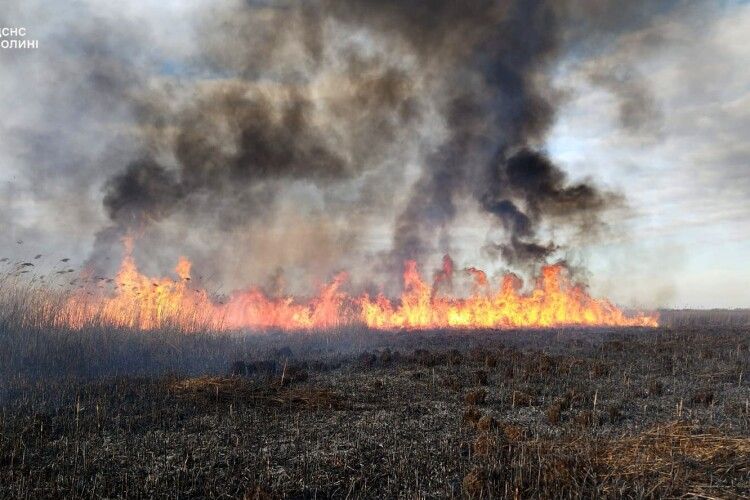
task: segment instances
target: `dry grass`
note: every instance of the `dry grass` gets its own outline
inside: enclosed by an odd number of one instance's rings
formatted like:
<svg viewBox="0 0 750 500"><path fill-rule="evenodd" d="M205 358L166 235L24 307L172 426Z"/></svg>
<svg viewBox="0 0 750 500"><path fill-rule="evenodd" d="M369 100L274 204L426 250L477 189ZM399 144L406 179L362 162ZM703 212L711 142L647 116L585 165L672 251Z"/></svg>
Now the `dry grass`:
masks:
<svg viewBox="0 0 750 500"><path fill-rule="evenodd" d="M658 488L664 484L673 482L676 478L689 484L694 493L708 494L715 489L712 484L718 479L732 475L750 475L750 438L746 437L729 436L714 428L705 428L685 422L676 421L658 425L638 435L613 441L601 451L599 462L612 474L625 477L640 478L649 477L655 483L653 487Z"/></svg>
<svg viewBox="0 0 750 500"><path fill-rule="evenodd" d="M207 376L177 380L168 385L168 390L179 397L217 402L249 403L258 406L300 407L310 409L341 409L345 408L344 397L330 390L306 387L302 388L292 388L280 385L259 384L247 379L236 377Z"/></svg>
<svg viewBox="0 0 750 500"><path fill-rule="evenodd" d="M256 498L442 498L609 497L650 498L696 496L726 498L750 496L750 385L750 345L747 327L706 328L694 322L680 329L640 330L575 330L378 333L362 331L250 335L186 335L178 330L143 332L92 327L77 331L41 328L34 320L33 296L0 311L0 498L205 497Z"/></svg>
<svg viewBox="0 0 750 500"><path fill-rule="evenodd" d="M485 403L488 394L487 390L483 389L477 389L469 391L465 396L464 399L467 404L472 405L481 405Z"/></svg>
<svg viewBox="0 0 750 500"><path fill-rule="evenodd" d="M608 441L581 436L574 439L555 440L543 439L522 440L510 444L492 433L482 432L477 435L473 447L475 459L478 463L464 479L464 489L471 498L489 492L502 492L504 497L530 494L542 496L594 496L617 497L621 496L658 497L677 495L707 498L745 497L750 491L750 440L745 437L728 436L717 429L704 429L681 421L658 425L637 435Z"/></svg>

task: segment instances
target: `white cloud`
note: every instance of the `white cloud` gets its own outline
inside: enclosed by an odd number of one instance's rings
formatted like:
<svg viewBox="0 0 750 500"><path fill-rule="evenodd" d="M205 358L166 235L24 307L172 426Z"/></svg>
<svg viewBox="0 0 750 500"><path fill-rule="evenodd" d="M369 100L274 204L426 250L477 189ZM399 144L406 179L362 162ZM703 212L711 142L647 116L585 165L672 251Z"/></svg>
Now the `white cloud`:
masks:
<svg viewBox="0 0 750 500"><path fill-rule="evenodd" d="M738 280L750 281L750 270L742 255L750 255L750 147L746 141L750 128L750 10L748 3L717 11L688 9L669 19L656 19L651 27L622 37L612 51L562 70L558 83L572 91L572 98L563 109L549 142L552 153L576 175L589 175L622 188L634 210L629 229L619 244L640 266L606 265L623 259L610 247L591 248L602 275L598 281L636 281L640 288L673 289L660 305L705 305L750 306L750 289L735 286ZM658 133L643 134L622 128L618 122L618 96L594 84L588 76L592 66L611 68L632 68L652 94L654 105L659 106L661 121ZM663 272L665 261L678 251L689 257L681 260L681 268ZM627 300L628 287L619 287L620 298Z"/></svg>

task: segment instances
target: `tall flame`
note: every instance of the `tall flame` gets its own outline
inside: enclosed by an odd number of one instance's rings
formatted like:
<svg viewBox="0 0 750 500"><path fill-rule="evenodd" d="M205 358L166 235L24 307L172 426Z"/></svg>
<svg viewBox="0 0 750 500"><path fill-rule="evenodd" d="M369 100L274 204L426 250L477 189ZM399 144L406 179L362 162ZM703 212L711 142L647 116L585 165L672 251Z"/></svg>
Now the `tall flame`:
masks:
<svg viewBox="0 0 750 500"><path fill-rule="evenodd" d="M506 275L499 290L491 295L474 294L466 299L445 298L433 295L430 286L421 279L415 262L409 260L404 273L405 290L398 306L382 295L373 300L365 296L361 301L363 319L368 326L376 328L403 328L412 329L435 328L495 328L611 325L609 326L657 326L658 322L655 316L640 314L634 317L628 317L618 308L606 300L592 298L580 287L571 284L564 276L564 268L559 265L543 266L537 287L530 294L520 294L521 280L513 275ZM470 267L469 272L474 275L476 289L487 288L487 278L483 272Z"/></svg>
<svg viewBox="0 0 750 500"><path fill-rule="evenodd" d="M443 289L451 287L454 270L453 262L446 255L442 270L436 273L432 286L422 278L415 261L407 261L403 275L404 290L399 300L392 300L381 294L373 298L366 295L352 297L341 290L348 276L341 272L329 283L321 287L317 295L309 301L299 301L292 297L270 298L257 288L236 292L224 302L213 299L206 289L191 287L191 262L181 256L174 271L178 279L148 277L139 271L132 256L132 242L126 242L125 256L110 290L81 291L69 297L57 317L58 323L77 328L93 323L150 330L174 325L186 331L211 330L272 329L293 330L326 329L359 324L374 329L502 328L526 328L568 326L658 326L657 316L647 314L627 315L607 300L592 298L582 287L571 282L563 265L550 265L543 267L534 289L522 294L522 281L513 274L505 275L498 289L493 291L485 272L469 267L464 271L473 278L472 294L465 298L453 298L443 294Z"/></svg>

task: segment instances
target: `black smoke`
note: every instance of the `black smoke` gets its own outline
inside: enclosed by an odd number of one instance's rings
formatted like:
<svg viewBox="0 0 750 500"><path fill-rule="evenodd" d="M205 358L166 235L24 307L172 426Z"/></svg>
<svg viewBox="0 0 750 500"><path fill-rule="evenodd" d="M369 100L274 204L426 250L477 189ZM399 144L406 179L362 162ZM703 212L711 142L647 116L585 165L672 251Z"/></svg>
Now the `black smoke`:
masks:
<svg viewBox="0 0 750 500"><path fill-rule="evenodd" d="M506 233L506 241L494 245L508 263L525 265L540 261L559 248L555 243L537 241L540 224L551 220L558 224L594 225L601 222L600 215L620 198L589 183L568 184L564 173L537 146L554 120L556 96L545 83L545 72L560 53L568 13L566 3L540 0L499 2L495 1L459 2L445 0L429 3L410 1L361 2L347 3L345 18L403 37L424 60L425 67L436 67L441 77L439 103L449 132L447 140L426 158L421 177L413 188L410 201L397 220L392 254L397 267L403 259L418 259L436 251L434 235L445 233L468 195L501 224Z"/></svg>
<svg viewBox="0 0 750 500"><path fill-rule="evenodd" d="M99 234L106 240L179 214L209 214L217 227L230 229L267 212L280 188L294 182L326 189L346 188L350 180L363 178L388 190L401 178L403 167L388 162L421 138L420 131L437 118L441 131L440 142L418 143L420 174L394 220L390 262L399 267L404 259L419 259L445 251L456 216L473 202L504 234L490 245L509 265L520 266L541 262L562 247L541 235L544 225L573 226L581 233L602 224L604 212L623 199L586 181L572 183L543 151L544 138L554 120L558 97L548 82L555 62L588 34L570 28L571 22L586 18L586 2L550 0L463 1L451 0L322 0L307 2L239 2L209 13L201 21L204 51L191 65L214 76L172 103L162 95L140 95L135 106L142 130L146 132L142 152L105 184L104 207L113 224ZM331 203L331 210L360 211L367 198L354 196L347 203ZM608 23L612 11L599 11L602 22L588 18L592 34Z"/></svg>

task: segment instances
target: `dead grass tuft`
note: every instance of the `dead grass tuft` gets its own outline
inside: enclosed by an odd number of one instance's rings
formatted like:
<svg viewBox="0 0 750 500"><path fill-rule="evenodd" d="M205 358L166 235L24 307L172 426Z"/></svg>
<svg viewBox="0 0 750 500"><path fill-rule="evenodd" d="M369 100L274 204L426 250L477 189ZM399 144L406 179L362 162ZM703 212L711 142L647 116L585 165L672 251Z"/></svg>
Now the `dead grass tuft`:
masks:
<svg viewBox="0 0 750 500"><path fill-rule="evenodd" d="M441 381L442 385L452 391L457 392L461 390L463 386L458 378L453 376L445 376Z"/></svg>
<svg viewBox="0 0 750 500"><path fill-rule="evenodd" d="M464 411L462 421L472 427L475 427L479 421L483 417L477 408L472 406L468 408Z"/></svg>
<svg viewBox="0 0 750 500"><path fill-rule="evenodd" d="M321 409L326 408L335 409L343 407L343 400L339 395L326 389L308 388L294 388L265 384L259 385L243 378L229 377L198 377L174 381L168 385L169 392L181 398L189 398L205 402L228 402L253 404L259 406L288 406L309 409Z"/></svg>
<svg viewBox="0 0 750 500"><path fill-rule="evenodd" d="M611 368L609 364L603 362L597 361L593 363L591 368L590 373L593 378L597 378L606 376L610 374Z"/></svg>
<svg viewBox="0 0 750 500"><path fill-rule="evenodd" d="M528 407L533 406L534 402L534 398L530 395L526 393L519 391L513 391L512 398L512 403L511 401L513 407Z"/></svg>
<svg viewBox="0 0 750 500"><path fill-rule="evenodd" d="M648 389L648 395L655 396L662 396L664 388L662 383L658 379L653 379L649 381L647 391Z"/></svg>
<svg viewBox="0 0 750 500"><path fill-rule="evenodd" d="M496 450L497 446L497 436L487 433L480 433L476 438L473 445L473 449L474 455L482 457L487 456L491 454Z"/></svg>
<svg viewBox="0 0 750 500"><path fill-rule="evenodd" d="M243 495L243 500L272 500L279 497L273 495L263 488L258 486L250 489Z"/></svg>
<svg viewBox="0 0 750 500"><path fill-rule="evenodd" d="M464 399L467 404L474 405L481 405L486 402L487 392L485 389L476 389L471 391L466 394Z"/></svg>
<svg viewBox="0 0 750 500"><path fill-rule="evenodd" d="M484 362L486 368L492 369L497 367L497 358L493 355L489 354L485 357Z"/></svg>
<svg viewBox="0 0 750 500"><path fill-rule="evenodd" d="M708 407L713 403L714 399L714 394L712 390L708 389L701 389L695 393L691 399L692 404L702 405Z"/></svg>
<svg viewBox="0 0 750 500"><path fill-rule="evenodd" d="M546 419L547 417L547 422L551 425L555 425L559 424L561 419L562 405L560 402L555 402L548 407L545 413Z"/></svg>
<svg viewBox="0 0 750 500"><path fill-rule="evenodd" d="M590 410L584 410L577 413L573 419L575 424L581 427L588 427L592 426L595 422L596 418L595 414Z"/></svg>
<svg viewBox="0 0 750 500"><path fill-rule="evenodd" d="M508 441L514 442L521 441L525 438L526 434L526 430L519 425L510 423L505 423L501 425L501 427L504 435Z"/></svg>
<svg viewBox="0 0 750 500"><path fill-rule="evenodd" d="M478 420L477 425L477 429L485 431L493 430L498 428L498 424L497 420L493 417L489 415L484 415Z"/></svg>
<svg viewBox="0 0 750 500"><path fill-rule="evenodd" d="M487 485L487 476L486 472L479 468L474 468L463 478L463 488L466 495L470 498L480 498Z"/></svg>
<svg viewBox="0 0 750 500"><path fill-rule="evenodd" d="M448 352L447 359L447 363L453 366L457 366L461 364L463 357L461 353L458 349L453 349Z"/></svg>

